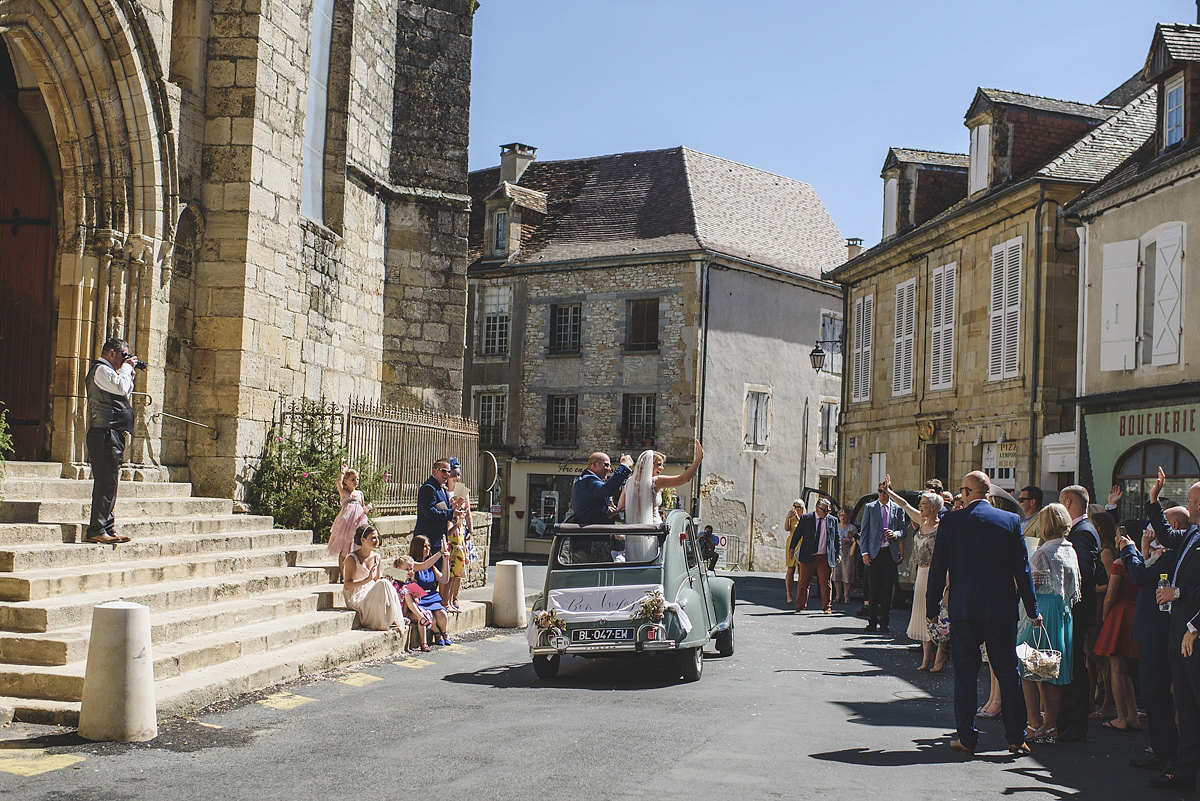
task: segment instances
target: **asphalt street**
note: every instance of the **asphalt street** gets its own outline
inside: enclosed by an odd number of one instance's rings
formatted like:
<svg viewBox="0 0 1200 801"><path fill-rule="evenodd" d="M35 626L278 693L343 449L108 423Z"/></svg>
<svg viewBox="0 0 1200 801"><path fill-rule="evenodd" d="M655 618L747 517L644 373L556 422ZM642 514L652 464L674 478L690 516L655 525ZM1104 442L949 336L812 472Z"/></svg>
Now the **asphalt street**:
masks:
<svg viewBox="0 0 1200 801"><path fill-rule="evenodd" d="M1093 729L1089 743L1036 746L1032 758L1008 757L999 721L982 721L981 754L969 761L949 749L952 677L915 672L919 658L903 635L868 635L850 606L829 617L814 611L795 616L785 607L780 577L732 573L737 583L736 653L720 659L710 647L700 682L682 685L664 665L642 660L565 660L558 680L543 683L534 676L522 632L490 630L463 638L455 646L414 657L369 663L263 692L161 726L158 739L146 744L97 744L80 741L72 731L14 723L0 731L0 796L32 801L135 799L403 799L655 798L818 799L974 798L1013 795L1026 799L1053 798L1173 797L1144 787L1149 774L1125 766L1146 744L1146 736ZM903 610L892 619L893 631L902 631L907 615Z"/></svg>

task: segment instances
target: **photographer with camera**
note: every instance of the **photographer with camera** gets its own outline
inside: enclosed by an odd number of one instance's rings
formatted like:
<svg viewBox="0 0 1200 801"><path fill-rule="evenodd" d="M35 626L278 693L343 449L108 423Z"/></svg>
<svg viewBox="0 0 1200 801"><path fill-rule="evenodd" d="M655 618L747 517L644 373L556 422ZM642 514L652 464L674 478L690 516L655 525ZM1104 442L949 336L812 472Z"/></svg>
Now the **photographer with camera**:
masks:
<svg viewBox="0 0 1200 801"><path fill-rule="evenodd" d="M134 384L134 368L145 370L145 364L129 353L128 343L121 338L111 338L104 343L100 358L92 363L85 379L88 418L87 447L93 482L91 515L86 537L87 543L114 544L130 541L128 536L116 536L114 510L126 434L132 434L134 417L130 397Z"/></svg>

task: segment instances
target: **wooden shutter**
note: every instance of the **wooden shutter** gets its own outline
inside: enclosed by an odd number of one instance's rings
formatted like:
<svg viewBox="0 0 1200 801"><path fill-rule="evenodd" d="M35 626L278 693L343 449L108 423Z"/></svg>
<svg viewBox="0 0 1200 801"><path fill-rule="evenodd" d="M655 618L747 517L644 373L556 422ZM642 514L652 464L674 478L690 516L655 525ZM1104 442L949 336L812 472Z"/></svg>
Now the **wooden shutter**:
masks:
<svg viewBox="0 0 1200 801"><path fill-rule="evenodd" d="M1180 347L1183 258L1182 225L1173 225L1163 229L1156 239L1156 255L1154 297L1155 320L1153 336L1152 365L1178 364Z"/></svg>
<svg viewBox="0 0 1200 801"><path fill-rule="evenodd" d="M1020 295L1022 256L1022 238L1018 237L1006 243L1005 285L1003 377L1011 378L1018 376L1020 333Z"/></svg>
<svg viewBox="0 0 1200 801"><path fill-rule="evenodd" d="M915 279L911 279L896 286L896 295L892 389L893 396L911 394L913 390L913 365L915 310Z"/></svg>
<svg viewBox="0 0 1200 801"><path fill-rule="evenodd" d="M956 264L952 263L935 269L932 275L932 291L933 299L931 321L930 389L944 389L953 387L954 308L956 289Z"/></svg>
<svg viewBox="0 0 1200 801"><path fill-rule="evenodd" d="M1136 364L1135 348L1137 333L1137 283L1138 239L1104 244L1102 252L1100 371L1116 371L1133 369Z"/></svg>
<svg viewBox="0 0 1200 801"><path fill-rule="evenodd" d="M852 375L852 401L868 401L870 396L872 339L873 333L873 295L866 295L856 300L854 306L854 337Z"/></svg>
<svg viewBox="0 0 1200 801"><path fill-rule="evenodd" d="M1004 300L1004 246L1000 245L992 248L992 258L989 309L988 372L988 380L999 380L1002 376L1003 326Z"/></svg>

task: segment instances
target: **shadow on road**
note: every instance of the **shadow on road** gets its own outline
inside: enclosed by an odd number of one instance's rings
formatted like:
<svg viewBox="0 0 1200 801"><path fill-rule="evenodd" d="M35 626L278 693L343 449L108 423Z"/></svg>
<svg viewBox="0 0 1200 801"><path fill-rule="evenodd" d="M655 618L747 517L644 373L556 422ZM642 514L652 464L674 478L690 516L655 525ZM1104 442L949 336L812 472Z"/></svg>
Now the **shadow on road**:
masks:
<svg viewBox="0 0 1200 801"><path fill-rule="evenodd" d="M568 688L578 690L613 691L639 691L672 687L682 683L673 655L666 654L623 658L589 659L571 656L563 657L559 674L554 680L543 680L536 677L531 663L501 665L476 671L447 674L443 680L454 683L479 685L500 688ZM705 661L720 660L717 655L705 653Z"/></svg>

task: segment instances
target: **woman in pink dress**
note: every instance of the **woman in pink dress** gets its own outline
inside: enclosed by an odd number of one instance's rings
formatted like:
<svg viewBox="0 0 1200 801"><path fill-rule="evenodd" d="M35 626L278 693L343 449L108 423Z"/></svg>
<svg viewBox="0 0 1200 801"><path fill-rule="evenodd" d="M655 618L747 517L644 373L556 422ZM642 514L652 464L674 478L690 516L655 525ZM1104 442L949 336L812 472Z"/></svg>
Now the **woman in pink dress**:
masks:
<svg viewBox="0 0 1200 801"><path fill-rule="evenodd" d="M355 534L359 527L368 524L367 515L372 506L364 504L363 493L357 489L359 478L359 473L343 464L338 479L337 486L342 507L332 525L327 550L328 554L337 558L340 565L344 560L345 556L353 550Z"/></svg>

